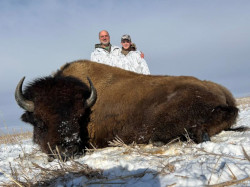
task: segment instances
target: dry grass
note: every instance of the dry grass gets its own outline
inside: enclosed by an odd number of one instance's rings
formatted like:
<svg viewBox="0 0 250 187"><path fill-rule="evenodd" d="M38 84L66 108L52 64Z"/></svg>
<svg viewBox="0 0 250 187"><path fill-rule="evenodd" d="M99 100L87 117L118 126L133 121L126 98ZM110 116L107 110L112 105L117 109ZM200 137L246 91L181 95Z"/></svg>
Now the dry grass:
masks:
<svg viewBox="0 0 250 187"><path fill-rule="evenodd" d="M78 177L86 177L88 180L93 179L105 179L102 174L104 172L101 170L95 170L86 165L72 160L71 164L67 164L58 160L58 167L45 168L37 164L32 162L32 166L31 164L28 169L24 164L20 163L19 167L11 168L12 173L9 177L11 182L7 184L1 184L1 186L6 187L20 186L24 187L43 186L56 186L57 183L64 183ZM31 176L27 175L27 171L26 173L24 172L28 170L28 171L33 173L33 175ZM35 174L36 173L31 171L38 171L39 169L39 172Z"/></svg>
<svg viewBox="0 0 250 187"><path fill-rule="evenodd" d="M245 105L250 104L250 97L240 97L242 98L238 98L236 99L237 105Z"/></svg>
<svg viewBox="0 0 250 187"><path fill-rule="evenodd" d="M15 159L16 164L14 167L10 162L9 165L11 173L9 175L0 169L0 172L4 174L9 180L9 183L0 182L0 186L7 187L11 187L16 186L20 187L51 186L57 186L57 184L64 184L76 178L82 178L82 181L87 178L87 180L104 179L103 172L101 169L91 169L88 165L80 163L72 159L67 162L62 161L58 153L58 159L54 160L53 165L47 162L47 158L45 154L43 154L38 150L34 148L32 153L25 153L23 149L23 154L20 154L18 158ZM47 163L45 167L37 163L37 159L42 160L43 163Z"/></svg>
<svg viewBox="0 0 250 187"><path fill-rule="evenodd" d="M23 140L27 139L32 138L32 132L20 132L22 133L11 134L7 134L0 136L0 145L3 144L17 144L21 141L19 140Z"/></svg>
<svg viewBox="0 0 250 187"><path fill-rule="evenodd" d="M246 178L238 180L235 180L235 179L221 183L212 185L208 185L205 187L223 187L230 186L238 184L244 184L242 183L246 182L250 180L250 177L246 177Z"/></svg>

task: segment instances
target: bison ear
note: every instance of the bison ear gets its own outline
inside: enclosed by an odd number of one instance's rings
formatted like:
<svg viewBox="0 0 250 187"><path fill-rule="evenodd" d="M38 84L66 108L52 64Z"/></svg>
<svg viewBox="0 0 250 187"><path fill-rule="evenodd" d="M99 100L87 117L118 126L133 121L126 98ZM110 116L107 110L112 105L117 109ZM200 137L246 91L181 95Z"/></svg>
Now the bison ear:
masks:
<svg viewBox="0 0 250 187"><path fill-rule="evenodd" d="M90 78L88 76L87 78L88 80L90 85L90 89L91 93L90 96L86 101L84 106L85 108L89 108L93 106L95 103L97 99L97 92Z"/></svg>
<svg viewBox="0 0 250 187"><path fill-rule="evenodd" d="M21 119L22 121L30 124L34 126L35 126L35 123L33 113L29 112L24 112L26 113L22 114Z"/></svg>

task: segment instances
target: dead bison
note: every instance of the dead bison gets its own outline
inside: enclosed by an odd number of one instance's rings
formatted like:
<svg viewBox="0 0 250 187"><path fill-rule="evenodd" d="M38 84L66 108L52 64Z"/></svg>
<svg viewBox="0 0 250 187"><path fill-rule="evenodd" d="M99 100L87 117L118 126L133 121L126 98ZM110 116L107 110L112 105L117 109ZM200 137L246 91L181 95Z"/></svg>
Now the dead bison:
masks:
<svg viewBox="0 0 250 187"><path fill-rule="evenodd" d="M23 95L21 89L22 82L18 85L16 93L18 102L20 106L27 110L22 117L23 121L30 123L34 125L34 141L40 145L45 152L48 152L47 143L60 146L70 150L65 152L77 153L86 146L87 147L91 144L99 148L107 146L109 141L113 140L115 136L119 136L127 145L133 142L145 144L150 142L155 143L166 143L174 138L182 136L188 132L190 137L197 143L209 140L211 136L229 128L234 124L238 114L238 110L232 95L225 87L209 81L201 81L196 78L187 76L155 76L138 74L113 67L85 60L85 61L80 60L64 65L53 77L40 81L36 81L26 89ZM98 97L95 104L87 105L89 107L83 107L84 101L88 100L90 93L86 85L87 84L86 77L90 77L97 91ZM74 84L70 80L67 84L66 78L73 79L72 77L80 79L82 83L77 80ZM62 83L48 83L51 78L54 82L57 79L62 79ZM26 109L27 105L32 110Z"/></svg>
<svg viewBox="0 0 250 187"><path fill-rule="evenodd" d="M98 98L96 103L92 108L91 120L88 125L88 136L90 142L97 147L104 147L108 145L108 141L112 141L117 134L125 143L132 143L133 141L140 143L159 142L166 143L175 138L183 135L187 129L191 138L197 143L208 140L212 136L231 127L235 123L238 113L234 98L230 92L224 87L218 84L208 81L202 81L194 77L186 76L156 76L139 74L127 71L117 68L85 60L81 60L66 64L56 73L56 76L74 76L86 83L86 76L90 77L94 84L98 94Z"/></svg>
<svg viewBox="0 0 250 187"><path fill-rule="evenodd" d="M19 83L16 89L15 97L18 104L26 110L21 119L25 122L32 124L34 128L33 141L39 145L42 151L48 154L51 154L50 148L54 152L58 146L59 151L62 155L67 157L73 155L81 153L88 141L87 138L88 137L87 126L89 118L90 108L95 102L97 96L96 91L89 78L90 90L87 85L75 78L69 77L62 77L58 76L56 77L47 77L36 80L30 84L28 86L22 94L22 86L24 79L24 77Z"/></svg>

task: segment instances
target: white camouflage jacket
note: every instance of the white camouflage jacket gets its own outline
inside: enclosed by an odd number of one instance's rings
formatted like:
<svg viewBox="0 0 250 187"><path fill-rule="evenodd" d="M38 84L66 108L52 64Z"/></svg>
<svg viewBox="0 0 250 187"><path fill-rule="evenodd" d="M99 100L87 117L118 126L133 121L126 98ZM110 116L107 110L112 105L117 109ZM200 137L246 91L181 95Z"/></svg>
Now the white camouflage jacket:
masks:
<svg viewBox="0 0 250 187"><path fill-rule="evenodd" d="M150 74L150 72L147 64L145 60L139 56L142 54L138 51L130 51L125 57L125 55L121 53L121 48L116 46L111 46L111 50L110 53L104 49L102 48L95 48L95 49L91 54L91 61L93 61L101 63L112 66L121 68L126 70L131 71L142 74Z"/></svg>
<svg viewBox="0 0 250 187"><path fill-rule="evenodd" d="M130 71L131 71L142 74L150 74L150 72L147 64L145 60L146 59L141 58L141 52L137 51L130 51L125 57L125 55L121 53L121 48L118 56L116 56L116 60L114 66Z"/></svg>
<svg viewBox="0 0 250 187"><path fill-rule="evenodd" d="M120 49L118 46L111 46L111 49L110 53L106 50L102 48L95 48L95 49L91 54L91 61L93 61L101 63L108 65L113 66L112 62L113 62L115 57L119 55Z"/></svg>

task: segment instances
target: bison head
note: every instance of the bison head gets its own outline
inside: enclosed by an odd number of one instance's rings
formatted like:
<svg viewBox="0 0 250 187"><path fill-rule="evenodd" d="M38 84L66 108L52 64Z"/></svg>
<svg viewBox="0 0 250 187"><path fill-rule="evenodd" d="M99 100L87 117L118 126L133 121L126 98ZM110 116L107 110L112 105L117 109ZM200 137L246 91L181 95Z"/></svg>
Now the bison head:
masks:
<svg viewBox="0 0 250 187"><path fill-rule="evenodd" d="M93 106L97 98L97 93L90 79L88 78L90 86L90 91L86 84L75 78L71 77L64 77L60 76L52 77L47 77L38 79L28 85L22 93L22 85L25 77L21 79L16 88L15 97L18 105L25 110L24 114L21 117L22 121L32 124L34 130L33 135L33 141L39 145L42 151L50 155L57 149L60 155L66 157L81 154L86 144L88 135L87 130L87 125L89 121L90 107Z"/></svg>

